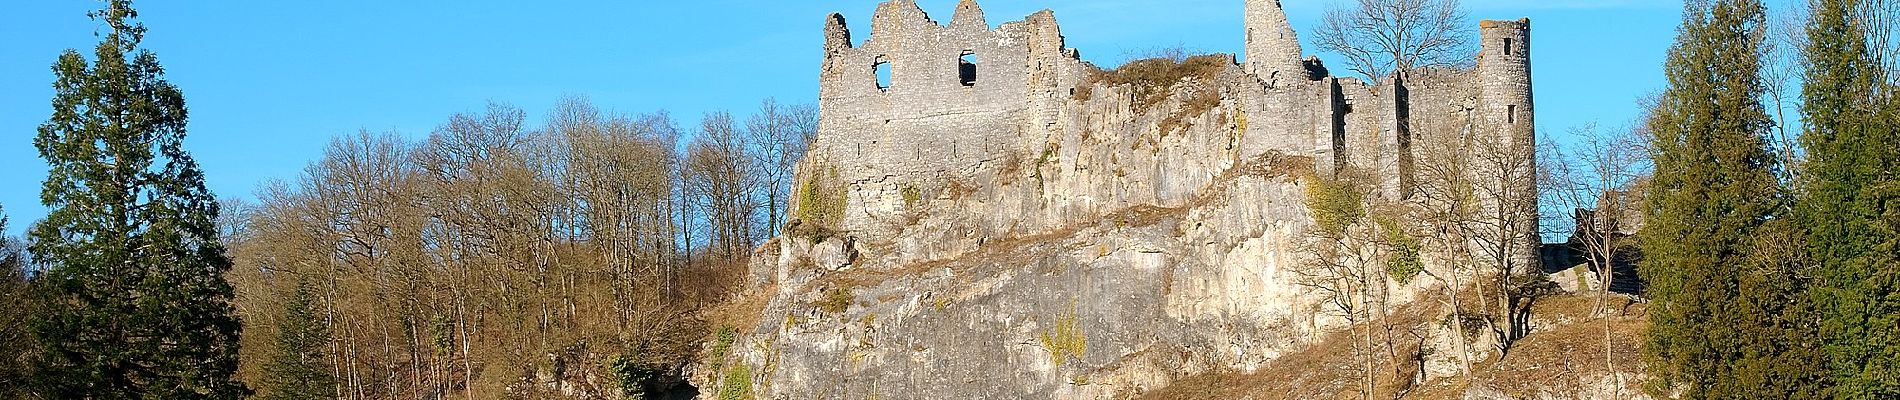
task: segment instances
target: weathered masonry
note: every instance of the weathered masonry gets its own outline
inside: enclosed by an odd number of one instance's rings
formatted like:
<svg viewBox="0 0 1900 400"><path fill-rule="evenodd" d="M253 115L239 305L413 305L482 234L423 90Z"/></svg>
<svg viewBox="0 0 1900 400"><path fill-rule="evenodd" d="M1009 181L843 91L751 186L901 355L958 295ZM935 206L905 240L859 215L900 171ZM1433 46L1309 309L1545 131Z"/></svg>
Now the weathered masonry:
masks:
<svg viewBox="0 0 1900 400"><path fill-rule="evenodd" d="M1104 106L1073 96L1095 67L1080 60L1076 49L1067 48L1052 12L1046 10L992 29L976 1L962 0L947 26L931 19L911 0L897 0L881 3L872 19L870 36L857 45L841 14L827 16L820 91L821 123L813 154L853 187L849 216L890 214L900 202L892 182L940 183L945 172L993 167L1009 158L1038 158L1052 147L1060 157L1074 148L1061 146L1062 136L1098 132ZM1473 68L1421 70L1380 82L1331 76L1317 58L1303 58L1298 38L1276 0L1248 0L1245 4L1245 56L1239 76L1222 76L1224 108L1214 112L1247 116L1237 157L1242 159L1269 151L1312 157L1322 174L1335 174L1349 167L1382 179L1380 194L1394 198L1407 197L1415 184L1416 141L1433 136L1479 136L1528 145L1535 129L1530 75L1529 20L1480 22L1481 48ZM858 225L847 217L846 228Z"/></svg>

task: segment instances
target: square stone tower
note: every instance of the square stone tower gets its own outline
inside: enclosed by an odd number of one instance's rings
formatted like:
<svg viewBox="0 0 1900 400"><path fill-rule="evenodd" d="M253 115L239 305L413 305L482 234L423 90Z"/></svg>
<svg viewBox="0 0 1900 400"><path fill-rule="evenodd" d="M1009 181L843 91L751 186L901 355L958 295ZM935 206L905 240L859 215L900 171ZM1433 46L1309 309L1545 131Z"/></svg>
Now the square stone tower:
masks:
<svg viewBox="0 0 1900 400"><path fill-rule="evenodd" d="M1245 70L1271 85L1292 80L1304 80L1304 69L1301 60L1302 52L1296 32L1292 28L1278 0L1247 0L1245 4Z"/></svg>

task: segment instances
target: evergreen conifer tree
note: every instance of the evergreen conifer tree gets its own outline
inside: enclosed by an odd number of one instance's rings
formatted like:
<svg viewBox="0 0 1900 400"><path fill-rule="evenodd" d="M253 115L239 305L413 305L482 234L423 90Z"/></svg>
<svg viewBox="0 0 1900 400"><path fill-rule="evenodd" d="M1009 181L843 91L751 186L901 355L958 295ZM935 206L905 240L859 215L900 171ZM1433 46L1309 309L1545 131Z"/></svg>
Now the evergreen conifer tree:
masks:
<svg viewBox="0 0 1900 400"><path fill-rule="evenodd" d="M270 390L265 397L270 400L326 399L335 397L335 380L323 359L325 352L324 347L330 340L327 327L316 312L314 297L307 282L300 282L285 307L284 321L278 327L276 352L265 368L264 385Z"/></svg>
<svg viewBox="0 0 1900 400"><path fill-rule="evenodd" d="M232 307L233 289L222 275L230 268L214 224L219 210L196 163L183 147L187 115L182 92L165 80L156 55L138 46L145 32L128 0L113 0L90 16L104 21L107 27L91 61L70 49L56 61L52 117L40 127L34 144L50 168L41 196L50 213L30 230L32 259L47 270L35 280L44 302L32 325L40 346L37 361L37 388L45 398L137 399L232 399L246 395L247 389L234 379L240 325Z"/></svg>
<svg viewBox="0 0 1900 400"><path fill-rule="evenodd" d="M1800 300L1801 281L1791 279L1800 263L1785 262L1800 252L1770 252L1776 242L1799 241L1801 231L1778 221L1789 213L1789 204L1775 175L1776 162L1764 139L1774 125L1760 101L1764 89L1759 74L1765 11L1759 0L1692 0L1686 4L1683 24L1665 66L1669 83L1650 122L1656 171L1645 208L1647 224L1640 237L1644 258L1639 271L1649 285L1651 323L1645 349L1657 391L1682 390L1683 398L1786 398L1813 395L1813 350L1797 342L1808 310Z"/></svg>
<svg viewBox="0 0 1900 400"><path fill-rule="evenodd" d="M1900 166L1900 136L1891 99L1890 74L1868 47L1868 3L1860 0L1815 0L1804 54L1807 65L1802 96L1809 129L1801 136L1807 151L1807 179L1800 211L1819 280L1810 294L1823 313L1820 326L1838 399L1900 398L1900 294L1899 245L1896 241L1900 226L1900 180L1894 169Z"/></svg>
<svg viewBox="0 0 1900 400"><path fill-rule="evenodd" d="M22 256L15 245L5 234L8 224L4 209L0 207L0 399L29 398L28 379L31 375L31 366L26 358L30 355L33 346L32 337L26 329L26 318L31 314L34 303L30 301Z"/></svg>

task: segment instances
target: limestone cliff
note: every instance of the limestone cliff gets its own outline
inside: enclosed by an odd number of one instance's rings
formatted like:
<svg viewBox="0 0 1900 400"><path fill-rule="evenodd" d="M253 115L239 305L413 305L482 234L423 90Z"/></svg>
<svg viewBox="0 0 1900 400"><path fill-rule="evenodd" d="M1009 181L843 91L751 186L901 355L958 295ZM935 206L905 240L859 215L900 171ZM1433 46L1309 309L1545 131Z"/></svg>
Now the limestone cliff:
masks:
<svg viewBox="0 0 1900 400"><path fill-rule="evenodd" d="M761 398L1124 398L1160 389L1187 377L1214 372L1245 373L1266 370L1282 357L1309 349L1347 324L1297 273L1314 222L1305 203L1308 184L1356 170L1374 178L1377 195L1405 205L1415 189L1415 139L1432 135L1463 137L1490 135L1524 147L1531 144L1528 21L1485 21L1483 52L1472 69L1418 72L1406 80L1372 84L1331 77L1316 60L1304 61L1276 0L1248 2L1248 63L1221 54L1104 71L1079 60L1048 10L992 29L974 1L963 0L948 25L937 24L910 0L879 4L867 39L856 45L842 15L826 17L818 136L800 167L790 226L753 253L757 317L720 346L721 359L698 374L707 392L746 392ZM1461 273L1428 261L1437 272L1389 285L1391 302L1429 316L1446 315L1439 303L1416 301ZM1420 352L1421 376L1457 374L1454 351ZM1450 325L1423 323L1419 347L1452 349ZM1525 206L1490 198L1490 207Z"/></svg>

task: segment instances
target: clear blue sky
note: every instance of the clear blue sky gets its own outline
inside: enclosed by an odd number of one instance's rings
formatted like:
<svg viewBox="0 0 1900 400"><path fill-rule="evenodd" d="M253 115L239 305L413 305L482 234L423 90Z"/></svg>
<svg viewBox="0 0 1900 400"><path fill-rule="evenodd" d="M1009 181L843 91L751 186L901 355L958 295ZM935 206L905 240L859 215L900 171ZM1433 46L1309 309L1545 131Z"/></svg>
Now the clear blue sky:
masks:
<svg viewBox="0 0 1900 400"><path fill-rule="evenodd" d="M790 103L815 101L823 16L833 11L845 14L857 40L864 40L878 0L768 1L347 1L310 2L238 1L147 1L136 4L149 31L144 45L157 53L171 80L184 90L191 115L187 145L205 168L211 189L219 195L250 198L260 183L294 179L332 137L365 129L422 137L453 112L479 110L489 101L510 103L529 111L532 125L563 94L585 95L606 110L635 113L667 109L687 127L704 112L725 109L744 114L768 95ZM1532 18L1538 121L1546 137L1560 136L1568 127L1591 121L1620 126L1635 116L1634 99L1662 88L1661 62L1679 20L1680 0L1465 0L1473 19ZM89 54L102 25L83 16L97 1L16 1L0 14L0 203L14 219L6 234L17 234L44 213L37 196L46 171L30 142L50 111L51 64L62 50L76 47ZM1142 50L1175 45L1208 52L1239 52L1242 38L1242 0L990 0L982 4L993 26L1047 8L1055 10L1069 44L1098 65L1111 66ZM1297 30L1310 31L1328 0L1283 0ZM946 23L957 0L919 0L924 10Z"/></svg>

